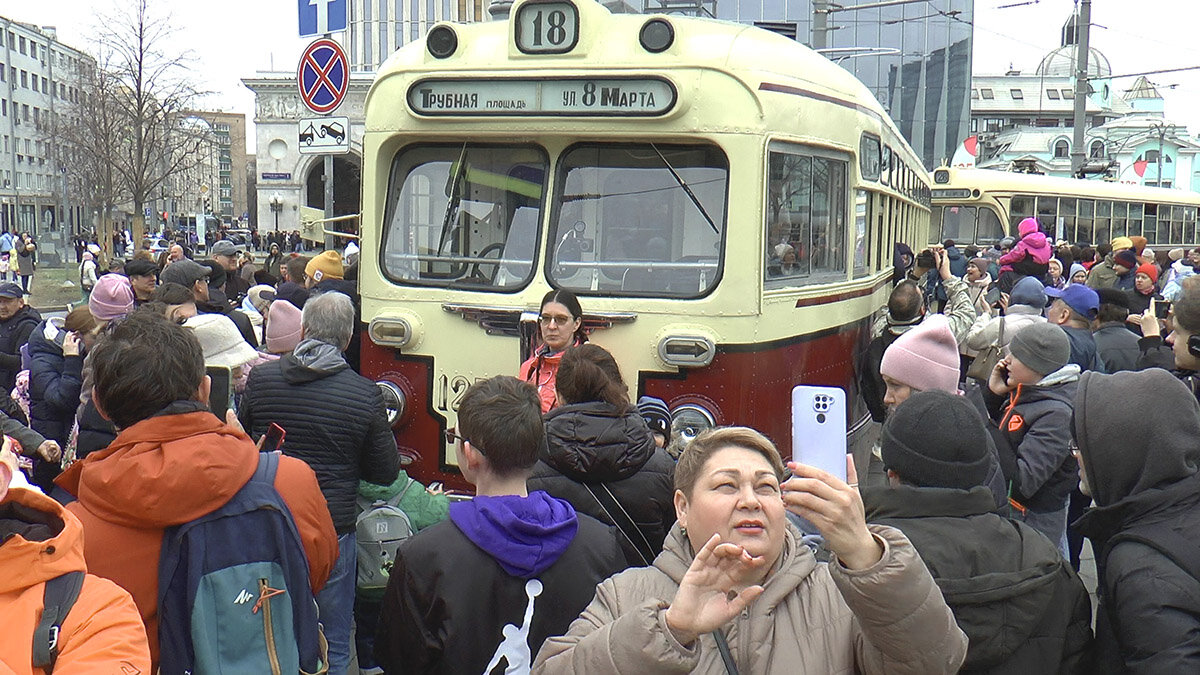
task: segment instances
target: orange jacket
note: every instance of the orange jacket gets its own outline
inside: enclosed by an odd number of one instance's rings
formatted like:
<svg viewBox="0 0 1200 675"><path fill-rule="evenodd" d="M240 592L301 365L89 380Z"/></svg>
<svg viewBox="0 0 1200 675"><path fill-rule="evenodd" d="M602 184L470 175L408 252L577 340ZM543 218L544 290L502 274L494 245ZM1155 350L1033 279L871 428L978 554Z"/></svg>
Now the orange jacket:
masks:
<svg viewBox="0 0 1200 675"><path fill-rule="evenodd" d="M555 408L557 403L556 379L559 365L565 352L559 352L552 354L543 354L544 347L539 347L536 353L522 364L519 371L519 378L532 384L537 388L543 414Z"/></svg>
<svg viewBox="0 0 1200 675"><path fill-rule="evenodd" d="M57 484L79 498L67 508L78 516L87 535L85 554L89 568L96 574L112 580L130 592L144 620L155 665L158 653L157 619L158 563L164 529L199 518L223 505L254 475L257 463L257 449L247 435L225 424L207 411L151 417L123 430L107 448L93 453L73 465L56 479ZM328 509L313 471L301 460L282 456L274 485L291 511L308 558L313 593L322 589L338 557L337 538Z"/></svg>
<svg viewBox="0 0 1200 675"><path fill-rule="evenodd" d="M79 521L52 499L31 490L17 488L11 490L0 505L0 597L0 673L44 673L32 667L33 634L42 614L45 582L68 572L85 571L83 530ZM151 674L151 665L145 629L130 595L111 581L89 574L85 578L79 597L61 627L58 655L54 671L55 675L90 674Z"/></svg>

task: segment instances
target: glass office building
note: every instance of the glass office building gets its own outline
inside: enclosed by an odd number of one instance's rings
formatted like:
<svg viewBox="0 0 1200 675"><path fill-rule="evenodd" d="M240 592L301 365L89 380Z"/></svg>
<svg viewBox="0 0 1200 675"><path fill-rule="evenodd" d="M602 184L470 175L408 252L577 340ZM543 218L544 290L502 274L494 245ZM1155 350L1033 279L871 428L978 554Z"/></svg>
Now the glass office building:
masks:
<svg viewBox="0 0 1200 675"><path fill-rule="evenodd" d="M972 56L972 28L974 0L931 0L924 2L852 11L836 11L827 15L826 55L852 72L872 90L929 169L949 160L969 133ZM718 0L714 3L696 3L714 11L718 19L754 24L767 24L783 33L794 31L797 40L812 45L813 0ZM679 0L646 0L646 12L661 11L660 5ZM841 7L851 8L856 1L842 0ZM866 0L857 0L857 4L875 4Z"/></svg>

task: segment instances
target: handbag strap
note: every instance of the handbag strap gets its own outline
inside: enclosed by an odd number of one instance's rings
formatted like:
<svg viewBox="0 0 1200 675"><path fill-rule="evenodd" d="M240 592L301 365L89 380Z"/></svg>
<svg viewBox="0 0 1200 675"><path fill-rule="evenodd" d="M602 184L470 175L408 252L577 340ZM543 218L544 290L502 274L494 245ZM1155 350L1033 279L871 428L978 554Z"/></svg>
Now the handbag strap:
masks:
<svg viewBox="0 0 1200 675"><path fill-rule="evenodd" d="M727 675L738 675L738 669L734 660L726 637L724 633L721 629L716 629L712 634L716 642L718 650L725 667Z"/></svg>
<svg viewBox="0 0 1200 675"><path fill-rule="evenodd" d="M1004 346L1004 339L1005 321L1006 315L1002 313L1000 316L999 333L999 340L998 345L1002 347Z"/></svg>
<svg viewBox="0 0 1200 675"><path fill-rule="evenodd" d="M589 484L583 482L584 486L594 498L609 519L617 528L634 549L645 566L649 566L653 559L653 549L644 535L616 497L606 485L600 484L604 489L624 518L623 522L617 519L600 498ZM629 532L636 532L644 547L640 547Z"/></svg>

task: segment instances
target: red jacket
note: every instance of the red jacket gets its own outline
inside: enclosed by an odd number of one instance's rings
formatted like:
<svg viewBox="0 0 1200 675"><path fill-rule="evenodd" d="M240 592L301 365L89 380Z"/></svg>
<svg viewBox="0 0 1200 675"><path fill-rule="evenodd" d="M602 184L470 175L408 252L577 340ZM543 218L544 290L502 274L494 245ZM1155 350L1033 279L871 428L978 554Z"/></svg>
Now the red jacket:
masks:
<svg viewBox="0 0 1200 675"><path fill-rule="evenodd" d="M157 665L157 569L164 529L196 519L222 506L253 476L257 465L257 449L249 437L205 411L148 418L122 431L106 449L90 454L56 478L56 483L79 498L67 508L79 518L87 535L84 551L89 568L97 575L113 580L131 593L144 621L153 657ZM313 592L322 589L338 557L337 539L329 512L312 470L301 460L282 456L274 485L291 511L308 558Z"/></svg>
<svg viewBox="0 0 1200 675"><path fill-rule="evenodd" d="M32 667L33 634L42 614L45 582L68 572L85 571L83 531L79 520L50 498L30 490L15 487L0 504L0 601L0 673L44 673ZM87 574L76 602L61 627L55 675L90 674L151 674L151 662L144 626L130 595L110 580Z"/></svg>

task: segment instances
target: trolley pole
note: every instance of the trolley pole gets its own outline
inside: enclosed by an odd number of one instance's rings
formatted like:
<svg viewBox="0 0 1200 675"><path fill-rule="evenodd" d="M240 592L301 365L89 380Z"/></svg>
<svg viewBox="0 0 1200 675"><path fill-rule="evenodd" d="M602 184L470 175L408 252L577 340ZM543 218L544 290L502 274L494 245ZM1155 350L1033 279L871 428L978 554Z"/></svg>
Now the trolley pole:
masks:
<svg viewBox="0 0 1200 675"><path fill-rule="evenodd" d="M1088 66L1090 55L1089 41L1090 33L1092 0L1080 0L1079 16L1076 26L1077 33L1076 74L1073 125L1073 142L1071 152L1071 162L1072 176L1079 177L1085 161L1086 104L1089 92L1088 77Z"/></svg>
<svg viewBox="0 0 1200 675"><path fill-rule="evenodd" d="M324 218L327 219L334 217L333 173L334 169L334 158L332 154L326 154L324 157ZM334 248L334 237L325 234L324 239L324 249L330 249Z"/></svg>

